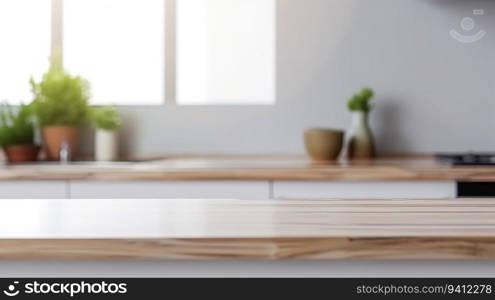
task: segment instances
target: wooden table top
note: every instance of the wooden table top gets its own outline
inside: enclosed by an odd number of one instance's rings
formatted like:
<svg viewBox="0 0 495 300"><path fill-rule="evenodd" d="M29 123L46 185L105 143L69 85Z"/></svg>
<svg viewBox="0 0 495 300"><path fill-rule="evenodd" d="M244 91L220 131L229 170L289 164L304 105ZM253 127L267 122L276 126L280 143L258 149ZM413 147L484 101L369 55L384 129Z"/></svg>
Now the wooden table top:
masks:
<svg viewBox="0 0 495 300"><path fill-rule="evenodd" d="M0 165L0 180L335 180L358 181L471 181L487 182L495 181L495 166L452 166L435 161L432 157L412 158L378 159L371 161L352 162L346 161L319 163L310 162L306 157L249 156L241 157L199 157L173 158L143 162L136 162L96 163L86 162L63 165L56 163L17 165Z"/></svg>
<svg viewBox="0 0 495 300"><path fill-rule="evenodd" d="M95 200L0 200L0 259L284 259L495 259L495 199L415 200L263 200L139 199L123 200L117 199Z"/></svg>

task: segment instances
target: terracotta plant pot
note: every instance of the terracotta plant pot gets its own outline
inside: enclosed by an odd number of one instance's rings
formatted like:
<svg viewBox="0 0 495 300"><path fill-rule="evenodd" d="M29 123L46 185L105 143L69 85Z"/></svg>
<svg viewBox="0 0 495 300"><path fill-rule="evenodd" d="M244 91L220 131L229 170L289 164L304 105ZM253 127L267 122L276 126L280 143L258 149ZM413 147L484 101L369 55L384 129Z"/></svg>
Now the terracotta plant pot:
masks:
<svg viewBox="0 0 495 300"><path fill-rule="evenodd" d="M25 162L29 162L36 161L40 150L40 147L34 144L17 144L13 145L4 146L3 148L8 162L14 163Z"/></svg>
<svg viewBox="0 0 495 300"><path fill-rule="evenodd" d="M68 144L71 155L71 157L74 157L78 142L79 134L79 128L75 127L67 126L48 126L42 128L42 136L45 150L49 160L59 160L59 154L61 146L65 141Z"/></svg>

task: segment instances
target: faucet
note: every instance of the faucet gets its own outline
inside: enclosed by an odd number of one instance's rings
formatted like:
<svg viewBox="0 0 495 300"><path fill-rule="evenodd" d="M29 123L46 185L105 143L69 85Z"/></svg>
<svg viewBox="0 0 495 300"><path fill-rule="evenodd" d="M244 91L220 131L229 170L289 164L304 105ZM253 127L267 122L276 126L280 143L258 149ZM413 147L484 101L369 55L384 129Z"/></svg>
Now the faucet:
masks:
<svg viewBox="0 0 495 300"><path fill-rule="evenodd" d="M65 140L61 142L59 150L59 160L61 164L66 164L70 161L71 157L71 151L70 146L67 140Z"/></svg>

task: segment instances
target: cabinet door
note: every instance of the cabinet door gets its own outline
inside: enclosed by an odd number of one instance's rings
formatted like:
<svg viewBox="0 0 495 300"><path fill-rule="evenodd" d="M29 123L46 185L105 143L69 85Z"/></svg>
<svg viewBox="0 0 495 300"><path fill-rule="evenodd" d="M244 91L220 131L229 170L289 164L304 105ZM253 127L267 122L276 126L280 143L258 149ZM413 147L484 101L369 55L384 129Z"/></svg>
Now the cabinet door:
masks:
<svg viewBox="0 0 495 300"><path fill-rule="evenodd" d="M121 198L125 199L132 198L236 198L242 198L265 199L269 197L269 183L266 181L72 181L70 184L70 197L76 199Z"/></svg>
<svg viewBox="0 0 495 300"><path fill-rule="evenodd" d="M58 199L67 198L68 184L64 181L0 181L0 199Z"/></svg>
<svg viewBox="0 0 495 300"><path fill-rule="evenodd" d="M292 199L296 198L307 199L321 199L330 198L353 199L364 199L368 198L372 199L387 198L431 199L456 198L456 186L455 182L419 182L421 181L409 182L402 181L380 182L340 182L308 181L304 182L300 181L275 181L273 187L274 197Z"/></svg>

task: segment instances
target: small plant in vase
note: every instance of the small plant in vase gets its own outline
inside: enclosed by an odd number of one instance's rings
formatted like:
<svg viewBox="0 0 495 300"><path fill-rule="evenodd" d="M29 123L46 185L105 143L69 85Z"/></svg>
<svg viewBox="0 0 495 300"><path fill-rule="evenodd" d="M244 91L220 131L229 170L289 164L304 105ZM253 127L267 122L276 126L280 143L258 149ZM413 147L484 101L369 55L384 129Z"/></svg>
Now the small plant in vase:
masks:
<svg viewBox="0 0 495 300"><path fill-rule="evenodd" d="M121 125L121 118L117 109L112 106L103 106L101 107L95 107L91 109L91 119L93 124L96 129L95 140L95 160L100 161L113 161L118 159L118 134L117 132Z"/></svg>
<svg viewBox="0 0 495 300"><path fill-rule="evenodd" d="M69 74L59 67L60 65L58 57L53 57L50 69L44 74L40 82L36 82L32 78L30 81L34 98L33 103L33 110L41 129L44 145L49 159L54 160L59 159L60 146L66 142L73 156L77 146L80 127L87 121L88 111L89 85L83 78Z"/></svg>
<svg viewBox="0 0 495 300"><path fill-rule="evenodd" d="M32 107L29 105L22 105L21 104L16 112L8 105L3 105L0 111L0 144L3 148L7 159L10 162L26 162L38 160L37 159L40 147L34 143L34 132L35 128L32 113Z"/></svg>
<svg viewBox="0 0 495 300"><path fill-rule="evenodd" d="M364 88L358 93L353 95L348 101L347 105L349 109L353 114L351 127L348 133L347 142L347 156L351 159L369 159L374 158L376 154L373 136L369 124L369 114L373 108L371 101L374 95L373 89L368 88Z"/></svg>

